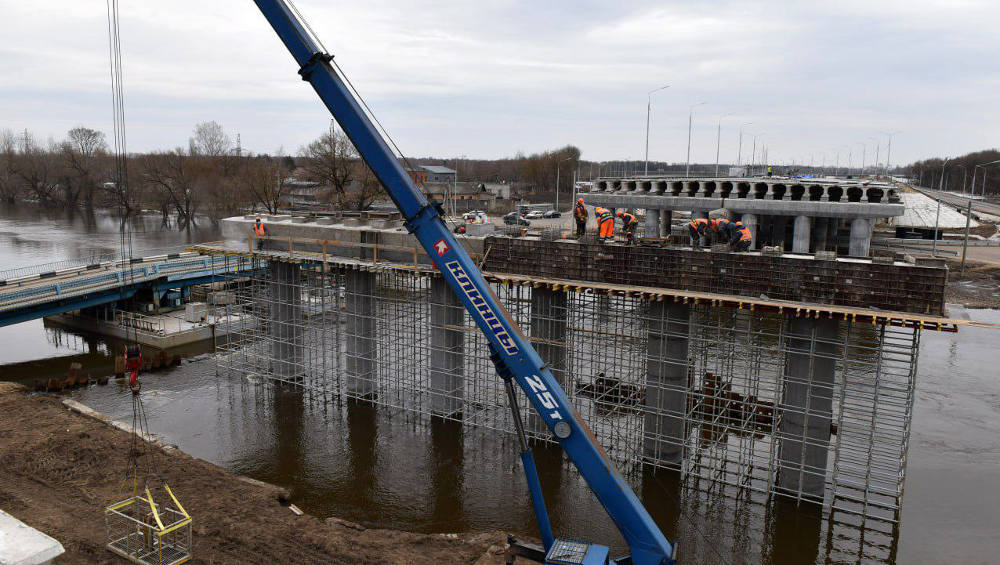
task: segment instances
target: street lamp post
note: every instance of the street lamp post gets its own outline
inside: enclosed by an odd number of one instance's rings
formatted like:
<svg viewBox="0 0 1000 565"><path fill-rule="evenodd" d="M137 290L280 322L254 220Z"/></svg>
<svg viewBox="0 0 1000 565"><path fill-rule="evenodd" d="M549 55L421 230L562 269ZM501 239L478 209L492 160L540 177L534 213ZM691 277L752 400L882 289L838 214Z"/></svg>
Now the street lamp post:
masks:
<svg viewBox="0 0 1000 565"><path fill-rule="evenodd" d="M739 142L738 153L737 166L740 167L742 166L741 155L742 148L743 128L747 125L753 124L753 122L748 122L741 124L739 135Z"/></svg>
<svg viewBox="0 0 1000 565"><path fill-rule="evenodd" d="M693 117L693 109L698 106L706 104L706 102L701 102L690 106L689 111L689 123L688 134L687 153L686 168L685 177L689 177L690 167L690 156L691 140L691 136Z"/></svg>
<svg viewBox="0 0 1000 565"><path fill-rule="evenodd" d="M559 209L559 195L560 173L560 169L561 163L572 159L572 156L561 160L557 162L557 174L556 185L555 206L555 210L558 211Z"/></svg>
<svg viewBox="0 0 1000 565"><path fill-rule="evenodd" d="M878 174L878 163L880 144L879 140L874 137L869 136L868 139L872 140L876 142L876 151L874 165L874 173L877 178Z"/></svg>
<svg viewBox="0 0 1000 565"><path fill-rule="evenodd" d="M978 167L984 167L984 189L985 187L985 167L1000 163L1000 159L992 162L976 165L973 171L973 181L969 196L967 211L967 218L965 230L965 236L963 242L962 259L961 264L960 275L964 275L964 271L966 259L966 255L971 217L972 209L972 204L974 193L975 181Z"/></svg>
<svg viewBox="0 0 1000 565"><path fill-rule="evenodd" d="M936 217L934 231L934 238L932 246L932 257L936 257L936 250L939 233L938 226L939 228L939 220L941 204L941 193L943 189L943 183L945 167L946 163L951 159L946 157L942 163L941 175L939 182L939 187L937 197Z"/></svg>
<svg viewBox="0 0 1000 565"><path fill-rule="evenodd" d="M891 154L892 136L902 131L898 131L886 132L880 132L888 136L887 157L885 167L885 172L887 179L889 176L889 171Z"/></svg>
<svg viewBox="0 0 1000 565"><path fill-rule="evenodd" d="M717 130L717 150L715 172L715 176L718 177L719 175L719 159L721 139L721 121L726 117L733 115L733 113L728 113L723 115L719 118Z"/></svg>
<svg viewBox="0 0 1000 565"><path fill-rule="evenodd" d="M855 145L862 145L863 151L862 156L861 167L859 173L859 177L862 177L864 174L865 165L866 149L866 144L862 142L855 142Z"/></svg>
<svg viewBox="0 0 1000 565"><path fill-rule="evenodd" d="M647 109L646 132L645 157L645 166L644 175L648 175L649 147L650 116L651 108L651 95L655 92L669 88L671 85L666 85L649 91L647 97Z"/></svg>

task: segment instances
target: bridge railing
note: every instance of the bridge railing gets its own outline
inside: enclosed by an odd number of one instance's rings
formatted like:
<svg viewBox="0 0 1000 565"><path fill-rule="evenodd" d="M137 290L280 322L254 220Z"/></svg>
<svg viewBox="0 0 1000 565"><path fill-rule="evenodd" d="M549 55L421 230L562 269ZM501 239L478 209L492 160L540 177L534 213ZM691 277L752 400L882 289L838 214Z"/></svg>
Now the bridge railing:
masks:
<svg viewBox="0 0 1000 565"><path fill-rule="evenodd" d="M82 257L0 270L0 281L15 279L37 274L48 273L72 268L103 265L102 264L119 262L123 259L119 252L105 252L103 253L94 253L87 257ZM180 252L187 248L188 244L167 247L146 249L134 251L132 257L152 256Z"/></svg>

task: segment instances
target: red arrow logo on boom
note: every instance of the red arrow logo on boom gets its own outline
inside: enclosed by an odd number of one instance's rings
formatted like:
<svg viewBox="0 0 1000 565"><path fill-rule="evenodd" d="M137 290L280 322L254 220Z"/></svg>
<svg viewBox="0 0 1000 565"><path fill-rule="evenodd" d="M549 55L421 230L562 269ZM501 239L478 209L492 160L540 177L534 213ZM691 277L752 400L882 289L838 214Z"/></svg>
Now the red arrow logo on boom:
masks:
<svg viewBox="0 0 1000 565"><path fill-rule="evenodd" d="M434 248L440 257L448 252L450 248L443 238L434 244Z"/></svg>

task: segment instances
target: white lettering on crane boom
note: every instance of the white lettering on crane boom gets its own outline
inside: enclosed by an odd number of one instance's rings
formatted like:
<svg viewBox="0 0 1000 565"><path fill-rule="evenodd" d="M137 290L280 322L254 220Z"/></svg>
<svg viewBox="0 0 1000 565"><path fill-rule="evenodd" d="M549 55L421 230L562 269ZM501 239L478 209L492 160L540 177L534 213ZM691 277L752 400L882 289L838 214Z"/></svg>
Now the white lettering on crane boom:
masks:
<svg viewBox="0 0 1000 565"><path fill-rule="evenodd" d="M498 342L506 354L512 356L517 354L519 350L513 338L504 327L497 315L458 261L450 261L445 264L446 268L457 281L462 291Z"/></svg>
<svg viewBox="0 0 1000 565"><path fill-rule="evenodd" d="M562 416L559 410L559 405L554 396L547 388L541 377L537 375L528 375L525 380L532 392L539 401L543 408L550 411L547 414L551 420L563 420Z"/></svg>

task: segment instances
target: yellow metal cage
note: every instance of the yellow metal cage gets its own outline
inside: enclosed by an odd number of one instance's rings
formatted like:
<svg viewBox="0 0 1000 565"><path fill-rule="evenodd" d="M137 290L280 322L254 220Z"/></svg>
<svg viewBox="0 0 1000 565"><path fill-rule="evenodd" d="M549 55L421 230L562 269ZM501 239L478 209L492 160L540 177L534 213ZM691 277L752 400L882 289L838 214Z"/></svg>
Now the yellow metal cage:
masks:
<svg viewBox="0 0 1000 565"><path fill-rule="evenodd" d="M191 529L192 519L168 487L164 483L163 488L169 496L171 504L159 504L155 502L147 486L143 492L104 508L109 550L135 563L143 565L178 565L191 559L192 534Z"/></svg>

